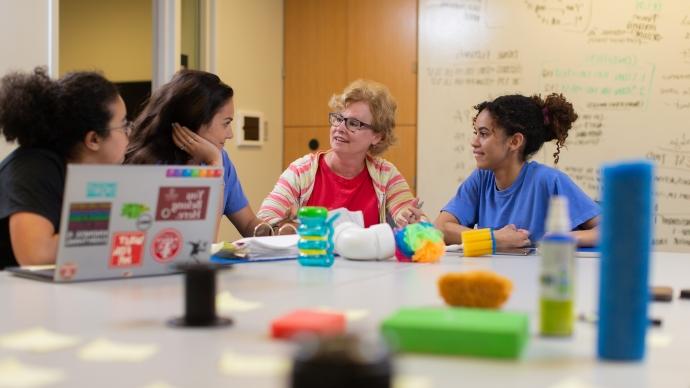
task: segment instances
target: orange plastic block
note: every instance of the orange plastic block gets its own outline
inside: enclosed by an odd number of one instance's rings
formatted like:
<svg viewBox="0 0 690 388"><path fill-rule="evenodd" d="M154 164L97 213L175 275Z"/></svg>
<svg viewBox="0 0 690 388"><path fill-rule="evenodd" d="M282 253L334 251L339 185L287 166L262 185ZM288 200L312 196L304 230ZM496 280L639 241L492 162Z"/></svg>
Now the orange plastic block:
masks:
<svg viewBox="0 0 690 388"><path fill-rule="evenodd" d="M344 333L346 325L345 315L338 313L304 310L296 310L296 311L276 319L271 323L271 337L278 338L288 339L299 333L310 333L320 335L332 335Z"/></svg>

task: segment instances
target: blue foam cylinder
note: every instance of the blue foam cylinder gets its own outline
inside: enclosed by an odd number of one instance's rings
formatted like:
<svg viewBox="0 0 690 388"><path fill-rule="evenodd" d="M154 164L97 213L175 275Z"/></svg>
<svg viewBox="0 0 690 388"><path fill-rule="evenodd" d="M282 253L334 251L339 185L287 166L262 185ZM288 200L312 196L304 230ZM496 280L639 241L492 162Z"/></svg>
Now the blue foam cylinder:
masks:
<svg viewBox="0 0 690 388"><path fill-rule="evenodd" d="M653 163L646 161L632 161L621 163L604 165L601 170L602 182L602 213L600 243L601 249L598 334L597 349L599 358L608 360L635 361L643 359L645 352L645 337L648 324L649 272L652 237L653 203Z"/></svg>

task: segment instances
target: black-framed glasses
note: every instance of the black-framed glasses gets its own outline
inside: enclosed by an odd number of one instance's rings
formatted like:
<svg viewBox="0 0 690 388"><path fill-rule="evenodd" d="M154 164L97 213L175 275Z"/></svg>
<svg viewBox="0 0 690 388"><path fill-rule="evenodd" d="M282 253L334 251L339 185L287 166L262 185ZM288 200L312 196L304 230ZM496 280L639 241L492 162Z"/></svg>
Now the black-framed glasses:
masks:
<svg viewBox="0 0 690 388"><path fill-rule="evenodd" d="M122 125L117 127L111 128L107 128L111 131L114 130L121 131L128 137L130 136L133 128L133 122L129 120L128 120Z"/></svg>
<svg viewBox="0 0 690 388"><path fill-rule="evenodd" d="M329 115L329 121L332 126L336 127L344 122L347 129L354 133L355 132L364 128L375 130L371 125L363 122L355 118L349 117L344 117L341 113L330 112Z"/></svg>

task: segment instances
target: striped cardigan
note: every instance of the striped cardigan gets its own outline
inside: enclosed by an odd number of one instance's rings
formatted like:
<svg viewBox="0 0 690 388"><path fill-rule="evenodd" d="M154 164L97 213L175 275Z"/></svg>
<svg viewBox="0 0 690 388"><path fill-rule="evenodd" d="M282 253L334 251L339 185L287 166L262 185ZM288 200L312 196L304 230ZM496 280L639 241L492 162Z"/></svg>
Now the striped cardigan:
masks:
<svg viewBox="0 0 690 388"><path fill-rule="evenodd" d="M273 190L264 200L256 216L262 220L274 225L284 219L290 207L298 208L306 205L312 193L320 158L330 151L307 154L293 162L281 175ZM387 216L391 217L399 227L398 219L401 215L402 211L410 207L414 199L413 193L405 179L393 164L381 158L367 155L366 166L371 177L379 205L379 223L387 223Z"/></svg>

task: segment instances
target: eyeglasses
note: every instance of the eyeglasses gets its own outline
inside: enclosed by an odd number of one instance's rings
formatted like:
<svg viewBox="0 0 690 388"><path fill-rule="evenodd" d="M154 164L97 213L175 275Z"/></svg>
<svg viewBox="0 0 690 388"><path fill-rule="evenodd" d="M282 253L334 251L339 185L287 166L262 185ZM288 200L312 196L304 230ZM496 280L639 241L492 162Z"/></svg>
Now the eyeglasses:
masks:
<svg viewBox="0 0 690 388"><path fill-rule="evenodd" d="M344 122L347 129L354 133L355 132L364 128L375 129L369 124L367 124L355 118L349 117L345 117L339 113L335 113L331 112L329 115L329 121L332 126L336 127Z"/></svg>
<svg viewBox="0 0 690 388"><path fill-rule="evenodd" d="M297 234L297 228L291 223L285 223L279 227L277 225L273 226L266 222L260 222L254 229L253 233L254 237L259 237L279 235Z"/></svg>
<svg viewBox="0 0 690 388"><path fill-rule="evenodd" d="M133 122L128 120L122 125L117 127L111 128L107 128L112 131L113 130L120 131L126 135L128 137L130 136L133 128Z"/></svg>

